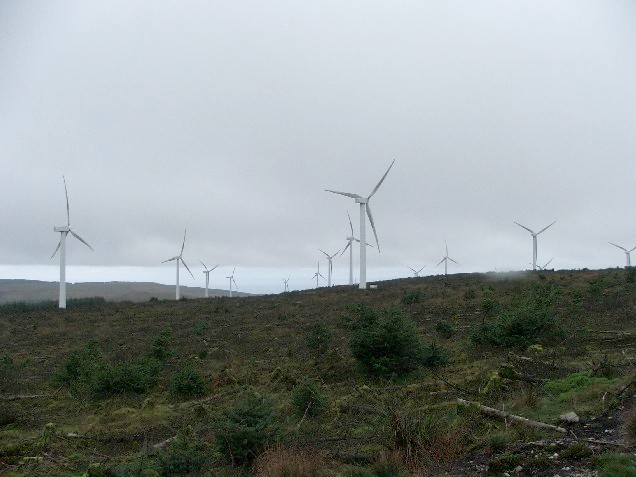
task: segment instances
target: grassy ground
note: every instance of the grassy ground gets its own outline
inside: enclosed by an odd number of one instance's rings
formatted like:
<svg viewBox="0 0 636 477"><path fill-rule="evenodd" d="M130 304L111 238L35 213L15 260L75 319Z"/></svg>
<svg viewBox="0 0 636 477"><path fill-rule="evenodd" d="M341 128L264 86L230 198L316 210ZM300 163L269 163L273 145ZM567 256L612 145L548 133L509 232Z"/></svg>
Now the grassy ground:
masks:
<svg viewBox="0 0 636 477"><path fill-rule="evenodd" d="M101 302L66 310L0 308L0 475L92 475L272 475L378 476L385 475L497 475L521 466L526 475L569 475L562 468L590 470L616 464L629 467L631 461L614 456L628 449L636 427L630 431L629 405L636 347L636 288L633 271L613 269L516 274L473 274L405 279L379 283L378 289L362 292L347 286L258 297L205 299L124 304ZM424 344L437 343L449 359L444 366L419 368L405 376L371 376L360 367L349 348L358 304L374 309L400 309L413 319ZM536 285L555 291L548 308L557 326L521 345L506 347L473 339L480 326L494 324L525 306L534 314L525 297ZM574 410L582 420L565 436L483 416L476 407L457 406L458 397L554 425L561 414ZM80 354L79 363L95 362L94 373L110 371L107 387L79 386L61 378L74 350L84 350L91 341L99 355ZM238 448L247 449L254 438L264 443L240 466L240 450L230 455L222 448L233 424L250 428ZM311 381L319 393L312 407L301 406L300 388ZM595 445L579 441L582 435L608 443ZM232 420L242 405L250 410ZM143 381L143 389L129 390Z"/></svg>

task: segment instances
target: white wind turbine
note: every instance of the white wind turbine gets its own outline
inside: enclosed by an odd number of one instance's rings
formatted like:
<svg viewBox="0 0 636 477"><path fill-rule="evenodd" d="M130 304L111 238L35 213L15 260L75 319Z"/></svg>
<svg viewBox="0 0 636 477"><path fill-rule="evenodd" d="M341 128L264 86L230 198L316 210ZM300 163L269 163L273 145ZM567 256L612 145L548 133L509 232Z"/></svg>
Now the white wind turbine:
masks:
<svg viewBox="0 0 636 477"><path fill-rule="evenodd" d="M165 263L171 261L176 261L176 290L175 294L176 300L180 300L180 294L179 273L179 262L182 262L185 267L191 275L194 280L194 276L185 262L182 257L183 251L184 249L187 230L184 233L184 237L180 254L179 255L163 261L160 263Z"/></svg>
<svg viewBox="0 0 636 477"><path fill-rule="evenodd" d="M353 270L353 247L352 242L355 241L360 243L359 239L355 238L352 224L348 210L347 213L349 220L351 232L350 236L346 238L348 242L343 250L340 255L342 256L347 249L349 249L349 266L350 264L349 271L349 285L353 285L354 281ZM373 247L372 245L367 243L366 245Z"/></svg>
<svg viewBox="0 0 636 477"><path fill-rule="evenodd" d="M415 277L419 277L419 273L426 267L424 266L419 269L420 270L415 270L414 268L407 266L407 268L408 268L414 272L414 275Z"/></svg>
<svg viewBox="0 0 636 477"><path fill-rule="evenodd" d="M288 292L289 291L288 286L288 284L290 277L289 275L287 279L283 279L284 285L284 292Z"/></svg>
<svg viewBox="0 0 636 477"><path fill-rule="evenodd" d="M448 260L449 260L459 265L461 265L459 263L448 256L448 251L447 242L446 245L446 254L444 257L437 265L438 266L442 263L444 262L445 266L445 277L447 274L447 270Z"/></svg>
<svg viewBox="0 0 636 477"><path fill-rule="evenodd" d="M536 233L530 229L514 221L514 223L523 228L532 234L533 240L533 260L532 262L533 270L537 270L537 236L543 232L556 223L556 220L554 222L540 230L540 231Z"/></svg>
<svg viewBox="0 0 636 477"><path fill-rule="evenodd" d="M378 247L378 251L380 254L380 249L376 231L373 220L369 204L370 198L376 193L380 186L387 176L395 161L395 158L389 167L378 183L372 191L369 196L365 197L352 193L335 191L326 189L326 191L352 198L356 201L355 202L360 204L360 274L359 289L366 289L366 246L361 245L366 243L366 235L365 231L366 219L365 215L368 216L376 241Z"/></svg>
<svg viewBox="0 0 636 477"><path fill-rule="evenodd" d="M65 179L64 175L63 177L66 198L67 218L67 225L65 226L54 227L54 231L61 234L60 240L51 258L51 260L60 249L60 273L59 296L59 308L63 309L66 308L66 285L65 272L66 250L66 238L69 233L94 251L88 243L72 230L70 223L70 217L68 195Z"/></svg>
<svg viewBox="0 0 636 477"><path fill-rule="evenodd" d="M211 269L208 269L206 265L200 260L198 261L203 265L205 269L203 272L205 275L205 298L209 297L208 287L209 289L209 276L210 272L217 268L219 266L218 264Z"/></svg>
<svg viewBox="0 0 636 477"><path fill-rule="evenodd" d="M320 287L319 286L319 277L323 279L323 280L325 279L324 276L323 277L320 273L319 261L318 263L318 267L317 272L313 275L312 280L315 276L316 280L316 288Z"/></svg>
<svg viewBox="0 0 636 477"><path fill-rule="evenodd" d="M328 287L331 287L332 269L332 259L341 251L339 250L335 253L332 255L330 255L321 249L317 249L320 251L327 257L328 263Z"/></svg>
<svg viewBox="0 0 636 477"><path fill-rule="evenodd" d="M612 245L624 251L626 255L626 267L631 267L631 262L630 253L635 250L636 250L636 247L632 248L631 250L627 250L627 249L611 242L608 242Z"/></svg>
<svg viewBox="0 0 636 477"><path fill-rule="evenodd" d="M542 271L546 270L547 266L550 264L553 259L552 257L549 261L542 266L538 264L537 265L538 269Z"/></svg>
<svg viewBox="0 0 636 477"><path fill-rule="evenodd" d="M238 287L234 279L235 266L231 275L226 277L228 280L229 278L229 296L231 299L232 295L232 284L234 283L235 286L238 293Z"/></svg>

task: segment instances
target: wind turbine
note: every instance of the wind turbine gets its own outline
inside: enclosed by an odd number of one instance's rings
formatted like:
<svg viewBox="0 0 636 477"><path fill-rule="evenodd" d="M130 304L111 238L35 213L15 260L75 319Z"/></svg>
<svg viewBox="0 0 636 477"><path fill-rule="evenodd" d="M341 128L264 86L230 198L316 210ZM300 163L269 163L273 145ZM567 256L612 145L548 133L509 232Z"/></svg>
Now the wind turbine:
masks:
<svg viewBox="0 0 636 477"><path fill-rule="evenodd" d="M287 279L283 279L284 285L284 292L288 292L289 291L288 288L288 284L290 277L290 275Z"/></svg>
<svg viewBox="0 0 636 477"><path fill-rule="evenodd" d="M636 247L632 248L631 250L627 250L627 249L611 242L608 242L612 245L624 251L626 255L626 267L631 267L631 262L630 253L635 250L636 250Z"/></svg>
<svg viewBox="0 0 636 477"><path fill-rule="evenodd" d="M175 297L176 295L176 300L180 300L180 295L179 272L179 263L181 261L191 275L194 280L194 276L185 262L182 257L183 251L184 249L187 230L184 233L184 237L180 254L179 255L163 261L161 262L164 263L171 261L176 261L176 290Z"/></svg>
<svg viewBox="0 0 636 477"><path fill-rule="evenodd" d="M446 254L444 257L437 265L438 267L443 261L445 265L445 277L447 274L447 268L448 260L449 260L459 265L461 265L460 264L448 256L448 251L447 242L446 245Z"/></svg>
<svg viewBox="0 0 636 477"><path fill-rule="evenodd" d="M209 286L209 276L210 272L217 268L219 266L218 264L211 269L208 269L206 265L200 260L198 261L203 265L205 269L203 272L205 275L205 298L208 298L209 296L208 290Z"/></svg>
<svg viewBox="0 0 636 477"><path fill-rule="evenodd" d="M327 257L328 263L328 287L331 287L332 267L332 259L341 251L339 250L335 253L332 255L330 255L321 249L317 249L320 251Z"/></svg>
<svg viewBox="0 0 636 477"><path fill-rule="evenodd" d="M323 277L320 273L319 261L318 263L318 267L317 272L313 275L312 280L315 276L316 280L316 288L320 287L319 286L319 277L323 278L323 280L325 279L324 276Z"/></svg>
<svg viewBox="0 0 636 477"><path fill-rule="evenodd" d="M538 264L537 263L537 267L540 269L538 270L544 271L551 262L553 259L552 257L549 261L542 266Z"/></svg>
<svg viewBox="0 0 636 477"><path fill-rule="evenodd" d="M327 191L352 198L356 201L355 202L360 204L360 243L365 245L366 239L365 226L366 222L365 213L368 217L376 240L377 247L380 254L380 249L376 230L374 224L372 215L369 204L369 200L377 191L392 167L395 161L395 158L389 167L378 183L372 191L369 196L365 197L352 193L324 189ZM366 246L360 245L360 276L359 289L366 289Z"/></svg>
<svg viewBox="0 0 636 477"><path fill-rule="evenodd" d="M351 232L350 236L346 238L348 242L344 249L342 251L340 255L342 256L347 249L349 249L349 257L350 261L349 274L349 285L353 285L354 281L353 272L353 247L352 242L355 241L360 243L359 239L355 238L352 224L350 216L348 210L347 213L349 220ZM372 245L367 243L366 245L373 247Z"/></svg>
<svg viewBox="0 0 636 477"><path fill-rule="evenodd" d="M67 188L64 175L63 177L66 198L67 220L67 225L65 226L54 227L54 231L61 234L59 243L51 257L51 260L60 249L60 274L59 297L59 308L64 309L66 308L66 287L65 272L66 250L66 238L69 233L94 251L88 243L72 230L70 223L70 219L69 204Z"/></svg>
<svg viewBox="0 0 636 477"><path fill-rule="evenodd" d="M532 234L533 240L533 260L532 262L533 270L537 270L537 263L536 265L537 257L537 236L546 230L553 225L556 221L554 222L540 230L540 231L536 233L530 229L514 221L514 223L528 231Z"/></svg>
<svg viewBox="0 0 636 477"><path fill-rule="evenodd" d="M419 273L426 267L424 266L422 267L418 270L416 270L412 268L407 266L407 268L408 268L414 272L414 276L417 277L419 277Z"/></svg>
<svg viewBox="0 0 636 477"><path fill-rule="evenodd" d="M229 296L231 299L232 295L232 284L233 282L236 287L237 292L238 291L238 287L234 279L235 266L231 275L226 277L228 280L229 278Z"/></svg>

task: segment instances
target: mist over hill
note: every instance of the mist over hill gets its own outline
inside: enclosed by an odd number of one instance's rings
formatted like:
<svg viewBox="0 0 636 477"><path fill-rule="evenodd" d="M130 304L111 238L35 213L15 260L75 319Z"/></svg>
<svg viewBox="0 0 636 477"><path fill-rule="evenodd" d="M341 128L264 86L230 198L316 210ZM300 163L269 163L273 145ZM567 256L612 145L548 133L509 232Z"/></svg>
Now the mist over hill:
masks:
<svg viewBox="0 0 636 477"><path fill-rule="evenodd" d="M142 302L154 297L161 299L174 299L175 293L175 286L148 282L86 282L84 283L67 283L67 295L69 299L78 298L101 297L108 301L125 301ZM0 279L0 303L24 302L31 303L58 299L59 282L52 282L18 279ZM181 286L181 296L189 298L204 298L204 288ZM210 297L230 295L228 290L209 289ZM233 291L233 295L246 296L251 294Z"/></svg>

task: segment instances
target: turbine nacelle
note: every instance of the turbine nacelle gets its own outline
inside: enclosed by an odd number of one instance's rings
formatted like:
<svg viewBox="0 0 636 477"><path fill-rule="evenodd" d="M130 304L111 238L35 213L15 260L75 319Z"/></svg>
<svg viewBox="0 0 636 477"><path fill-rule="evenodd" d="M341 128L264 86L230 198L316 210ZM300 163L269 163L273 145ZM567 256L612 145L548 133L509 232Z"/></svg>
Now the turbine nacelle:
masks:
<svg viewBox="0 0 636 477"><path fill-rule="evenodd" d="M57 232L69 232L71 231L71 227L69 226L62 226L58 227L54 227L54 231Z"/></svg>

